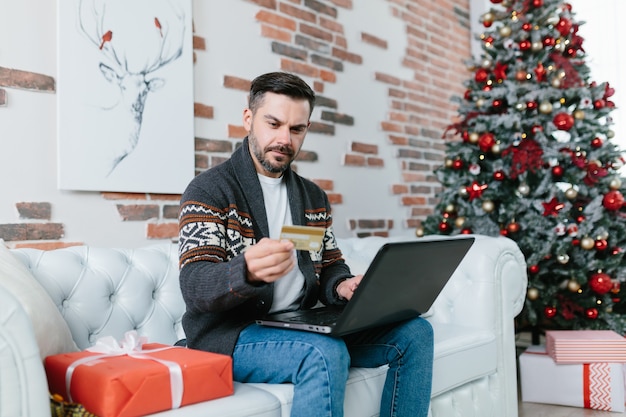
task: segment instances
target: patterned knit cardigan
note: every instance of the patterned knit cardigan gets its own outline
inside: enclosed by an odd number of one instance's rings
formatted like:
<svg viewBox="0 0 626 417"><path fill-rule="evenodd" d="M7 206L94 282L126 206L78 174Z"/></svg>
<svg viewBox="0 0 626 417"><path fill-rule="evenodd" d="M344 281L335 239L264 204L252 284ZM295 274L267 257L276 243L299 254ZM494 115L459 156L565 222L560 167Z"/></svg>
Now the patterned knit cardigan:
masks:
<svg viewBox="0 0 626 417"><path fill-rule="evenodd" d="M180 285L187 309L183 317L183 325L189 347L231 355L240 331L259 317L268 312L272 303L273 284L252 284L247 281L244 250L269 234L261 186L249 150L247 137L227 161L196 176L191 182L182 196L179 218ZM321 227L325 228L324 243L319 251L298 251L298 264L305 278L304 296L300 308L310 308L320 301L325 304L342 304L334 289L339 281L353 275L344 262L333 233L330 203L324 191L315 184L289 169L284 173L293 224Z"/></svg>

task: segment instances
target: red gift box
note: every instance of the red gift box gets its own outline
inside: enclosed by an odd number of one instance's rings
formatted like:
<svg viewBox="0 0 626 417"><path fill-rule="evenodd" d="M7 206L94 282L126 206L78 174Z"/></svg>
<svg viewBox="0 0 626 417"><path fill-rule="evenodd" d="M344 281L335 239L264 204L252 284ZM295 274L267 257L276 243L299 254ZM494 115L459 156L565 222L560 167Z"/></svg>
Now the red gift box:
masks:
<svg viewBox="0 0 626 417"><path fill-rule="evenodd" d="M215 354L196 350L153 343L142 345L139 349L124 353L106 353L86 351L54 355L46 357L44 362L50 391L55 394L60 394L67 400L81 404L90 412L102 417L136 417L230 395L234 392L232 376L232 360L230 356Z"/></svg>

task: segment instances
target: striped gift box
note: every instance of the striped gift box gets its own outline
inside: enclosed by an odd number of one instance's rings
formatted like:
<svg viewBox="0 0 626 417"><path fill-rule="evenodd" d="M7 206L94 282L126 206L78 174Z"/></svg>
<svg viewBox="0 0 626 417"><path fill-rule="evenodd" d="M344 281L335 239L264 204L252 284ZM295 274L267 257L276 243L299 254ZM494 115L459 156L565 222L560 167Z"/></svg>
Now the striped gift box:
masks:
<svg viewBox="0 0 626 417"><path fill-rule="evenodd" d="M601 362L581 364L558 364L547 354L545 346L530 346L519 358L522 401L570 406L621 413L625 411L625 367L623 363L615 363Z"/></svg>

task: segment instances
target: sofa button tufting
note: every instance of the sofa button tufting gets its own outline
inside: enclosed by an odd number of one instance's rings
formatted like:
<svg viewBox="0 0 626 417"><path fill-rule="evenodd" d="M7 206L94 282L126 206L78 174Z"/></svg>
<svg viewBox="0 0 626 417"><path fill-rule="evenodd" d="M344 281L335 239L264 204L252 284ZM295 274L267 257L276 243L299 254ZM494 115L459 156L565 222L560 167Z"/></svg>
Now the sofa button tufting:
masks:
<svg viewBox="0 0 626 417"><path fill-rule="evenodd" d="M261 299L259 299L258 301L257 299L256 306L258 309L262 309L264 307L265 303L265 301Z"/></svg>
<svg viewBox="0 0 626 417"><path fill-rule="evenodd" d="M69 306L69 301L66 299L64 299L61 304L64 309L67 309Z"/></svg>
<svg viewBox="0 0 626 417"><path fill-rule="evenodd" d="M109 301L112 303L114 303L116 299L116 295L117 294L113 293L109 295Z"/></svg>

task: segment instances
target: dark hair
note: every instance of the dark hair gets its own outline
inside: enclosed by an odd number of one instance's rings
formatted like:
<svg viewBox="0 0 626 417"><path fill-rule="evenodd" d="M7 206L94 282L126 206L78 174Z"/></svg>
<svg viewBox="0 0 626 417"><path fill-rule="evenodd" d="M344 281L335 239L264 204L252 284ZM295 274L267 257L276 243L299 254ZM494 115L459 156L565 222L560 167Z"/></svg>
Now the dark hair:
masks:
<svg viewBox="0 0 626 417"><path fill-rule="evenodd" d="M299 77L290 73L282 72L270 72L257 77L252 81L249 96L249 109L254 113L261 104L265 93L270 92L287 96L292 98L301 99L305 99L309 102L310 108L309 116L312 113L315 102L315 94L308 84Z"/></svg>

